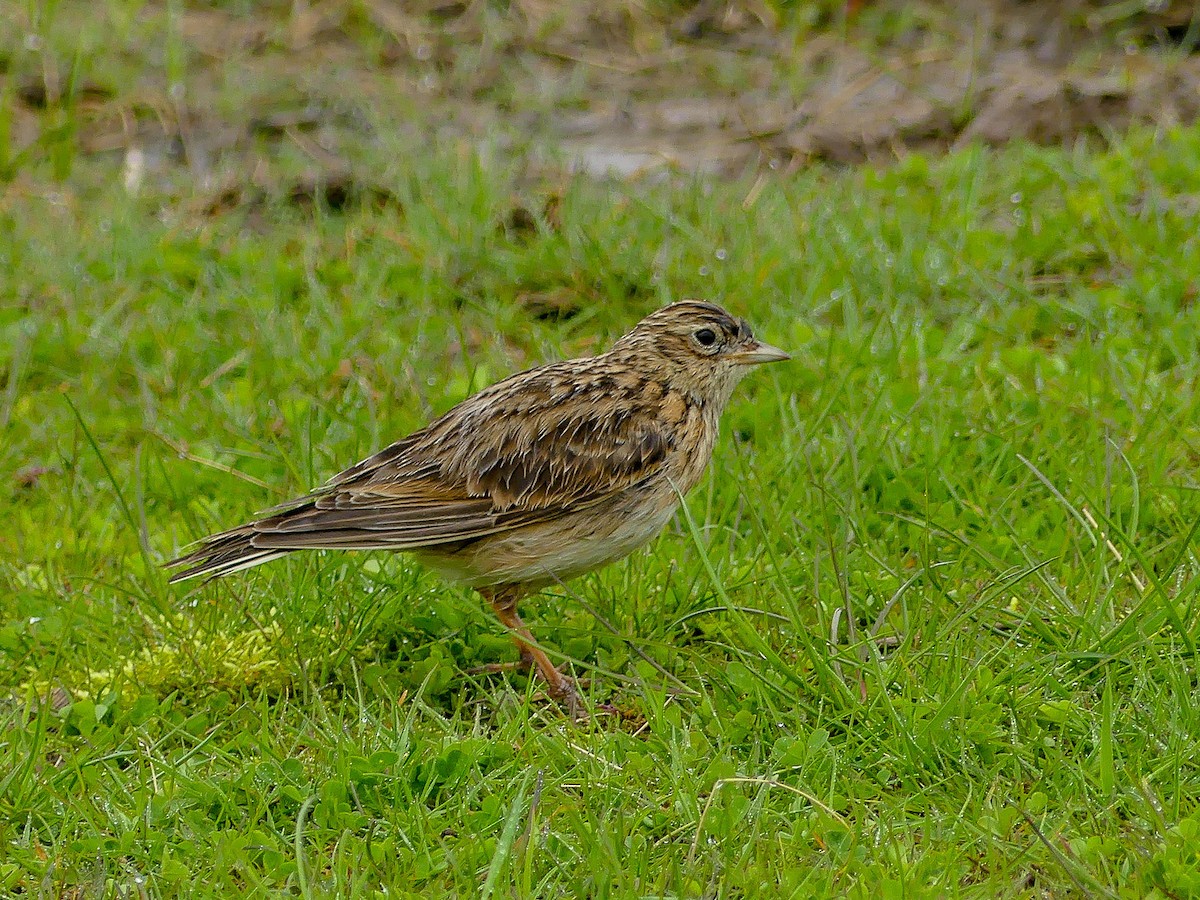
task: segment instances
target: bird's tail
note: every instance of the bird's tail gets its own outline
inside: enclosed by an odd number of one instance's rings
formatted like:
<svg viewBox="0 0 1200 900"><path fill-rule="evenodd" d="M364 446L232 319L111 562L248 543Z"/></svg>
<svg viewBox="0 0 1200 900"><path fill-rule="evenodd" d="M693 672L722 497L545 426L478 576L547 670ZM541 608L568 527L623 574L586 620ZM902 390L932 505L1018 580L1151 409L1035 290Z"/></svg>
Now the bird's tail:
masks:
<svg viewBox="0 0 1200 900"><path fill-rule="evenodd" d="M170 583L206 576L210 579L216 578L259 565L286 555L290 549L255 547L252 542L253 530L249 527L244 526L203 539L199 547L189 553L179 557L166 564L168 568L184 566L183 570L175 573L169 578Z"/></svg>

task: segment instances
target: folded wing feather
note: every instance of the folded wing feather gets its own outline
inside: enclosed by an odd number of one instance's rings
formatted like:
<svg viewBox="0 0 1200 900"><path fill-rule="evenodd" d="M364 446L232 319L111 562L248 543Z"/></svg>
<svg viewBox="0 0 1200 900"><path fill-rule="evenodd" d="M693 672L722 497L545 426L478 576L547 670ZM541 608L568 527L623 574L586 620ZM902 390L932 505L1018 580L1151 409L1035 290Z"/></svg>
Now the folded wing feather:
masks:
<svg viewBox="0 0 1200 900"><path fill-rule="evenodd" d="M539 394L537 383L525 385L514 403L506 403L505 381L469 399L442 418L341 473L315 492L267 512L263 518L208 538L196 550L171 564L189 566L171 580L206 574L217 576L275 558L282 551L308 548L409 549L480 538L597 504L657 474L674 444L668 429L637 411L636 397L624 402L603 379L565 389L550 377ZM588 390L605 395L606 403L589 402ZM541 407L530 404L530 396L546 398ZM552 374L553 366L526 375Z"/></svg>

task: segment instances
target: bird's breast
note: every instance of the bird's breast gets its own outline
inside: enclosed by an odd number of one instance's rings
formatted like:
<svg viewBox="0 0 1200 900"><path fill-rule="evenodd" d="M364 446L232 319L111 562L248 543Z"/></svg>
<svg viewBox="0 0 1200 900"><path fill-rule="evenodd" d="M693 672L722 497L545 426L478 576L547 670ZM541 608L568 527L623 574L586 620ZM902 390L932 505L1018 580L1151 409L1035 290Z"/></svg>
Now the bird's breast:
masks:
<svg viewBox="0 0 1200 900"><path fill-rule="evenodd" d="M718 433L718 415L698 405L687 406L686 414L677 428L675 445L665 470L677 490L685 494L691 491L701 480L711 459Z"/></svg>

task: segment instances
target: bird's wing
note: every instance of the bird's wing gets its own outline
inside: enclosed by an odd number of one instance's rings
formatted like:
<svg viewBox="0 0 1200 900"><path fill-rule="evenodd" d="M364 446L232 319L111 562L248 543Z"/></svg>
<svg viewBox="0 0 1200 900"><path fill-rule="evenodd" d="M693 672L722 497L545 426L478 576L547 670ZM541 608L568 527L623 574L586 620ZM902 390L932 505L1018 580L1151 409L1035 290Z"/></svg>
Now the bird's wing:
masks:
<svg viewBox="0 0 1200 900"><path fill-rule="evenodd" d="M576 373L546 372L560 367L548 367L513 378L469 399L436 422L341 473L321 489L250 525L255 548L292 549L323 547L407 549L473 539L555 517L563 512L595 505L659 473L677 439L671 416L658 415L667 392L642 380L619 383L609 376L579 379Z"/></svg>

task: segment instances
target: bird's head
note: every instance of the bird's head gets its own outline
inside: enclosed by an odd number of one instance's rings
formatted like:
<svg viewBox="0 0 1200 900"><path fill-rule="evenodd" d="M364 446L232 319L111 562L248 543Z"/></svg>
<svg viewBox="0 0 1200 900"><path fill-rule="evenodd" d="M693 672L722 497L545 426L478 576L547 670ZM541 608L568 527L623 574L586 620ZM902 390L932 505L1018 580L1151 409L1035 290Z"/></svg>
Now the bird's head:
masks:
<svg viewBox="0 0 1200 900"><path fill-rule="evenodd" d="M634 329L615 344L612 352L622 354L629 352L637 356L642 366L663 366L668 379L678 387L708 402L716 402L723 406L733 388L752 365L790 359L789 354L755 338L747 323L714 304L696 300L687 300L664 307L641 320Z"/></svg>

